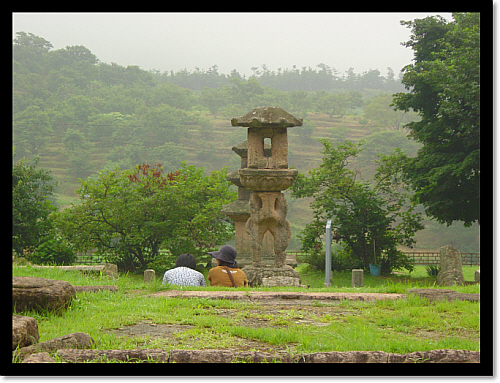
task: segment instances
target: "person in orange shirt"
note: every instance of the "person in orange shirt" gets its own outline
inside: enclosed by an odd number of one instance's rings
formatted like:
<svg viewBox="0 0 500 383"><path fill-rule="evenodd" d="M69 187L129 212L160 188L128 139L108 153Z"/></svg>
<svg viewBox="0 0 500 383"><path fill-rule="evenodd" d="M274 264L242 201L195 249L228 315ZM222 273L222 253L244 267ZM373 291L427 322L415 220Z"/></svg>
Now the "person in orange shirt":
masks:
<svg viewBox="0 0 500 383"><path fill-rule="evenodd" d="M248 286L248 280L245 273L237 267L237 263L235 260L237 253L233 247L229 245L223 245L219 251L209 252L212 257L216 259L218 266L210 269L208 279L211 286L220 286L235 287Z"/></svg>

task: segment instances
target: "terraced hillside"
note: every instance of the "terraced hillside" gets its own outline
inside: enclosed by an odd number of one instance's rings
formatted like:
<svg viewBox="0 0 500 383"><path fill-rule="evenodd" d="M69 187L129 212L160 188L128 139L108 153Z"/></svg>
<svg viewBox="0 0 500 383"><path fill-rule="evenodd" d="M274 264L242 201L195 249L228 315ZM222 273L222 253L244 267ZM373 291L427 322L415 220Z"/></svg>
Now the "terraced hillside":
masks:
<svg viewBox="0 0 500 383"><path fill-rule="evenodd" d="M204 168L207 173L225 166L234 171L240 167L240 158L230 149L246 138L246 128L230 126L230 118L214 117L206 112L203 116L211 120L212 127L209 131L195 124L186 126L188 133L179 146L185 151L185 160L187 164ZM376 127L371 122L365 125L359 124L360 117L348 116L330 119L327 114L310 114L308 117L313 127L309 138L304 138L303 127L294 127L289 129L289 164L304 173L320 164L322 145L317 139L322 138L333 140L358 140L368 136ZM77 202L75 191L79 186L79 180L68 163L68 155L62 142L66 127L57 127L40 158L40 166L51 170L53 176L59 183L56 202L60 209L67 207L70 202ZM467 247L462 251L479 252L479 230L477 224L469 229L457 224L448 228L426 219L425 224L427 229L417 233L417 248L413 251L435 251L441 246L451 243L468 243ZM300 250L300 241L297 236L306 223L312 219L312 213L309 207L310 199L295 200L287 196L289 203L289 218L292 228L292 240L288 250L295 251ZM94 173L106 166L106 156L111 149L97 143L90 148L84 159ZM80 128L84 134L86 129Z"/></svg>

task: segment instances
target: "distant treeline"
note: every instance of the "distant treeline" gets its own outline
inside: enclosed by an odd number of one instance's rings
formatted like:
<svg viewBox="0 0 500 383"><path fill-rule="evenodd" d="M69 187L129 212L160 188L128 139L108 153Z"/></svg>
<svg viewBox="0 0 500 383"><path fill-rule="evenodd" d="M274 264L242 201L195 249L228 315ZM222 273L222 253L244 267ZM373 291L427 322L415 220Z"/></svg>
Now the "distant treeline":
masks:
<svg viewBox="0 0 500 383"><path fill-rule="evenodd" d="M356 90L361 91L369 89L392 93L405 91L400 76L396 77L392 68L387 68L387 77L381 76L381 72L377 69L366 71L361 74L355 73L352 67L340 76L340 71L323 63L316 65L317 69L309 67L303 67L299 69L294 65L292 69L280 68L276 71L270 71L265 64L260 67L252 67L253 74L249 77L257 80L263 86L285 91L319 91ZM160 73L157 69L150 71L159 82L169 82L176 85L193 90L200 90L205 87L212 88L217 88L225 85L229 85L232 79L245 80L245 75L241 76L234 68L229 75L218 73L218 65L214 65L206 71L197 67L192 71L185 69L176 72L172 71Z"/></svg>
<svg viewBox="0 0 500 383"><path fill-rule="evenodd" d="M362 74L355 74L351 67L341 78L336 70L320 63L316 69L307 68L271 71L264 65L260 68L252 68L254 74L247 79L234 70L228 75L220 74L216 65L205 71L198 68L191 72L186 70L161 74L157 71L147 71L135 66L121 66L115 63L103 63L86 47L78 45L55 50L50 42L31 33L18 32L13 42L13 123L15 158L42 156L46 159L64 157L64 162L59 169L72 179L84 178L104 167L130 168L143 162L162 163L166 171L173 171L186 156L181 143L190 137L190 131L198 131L205 141L213 139L214 119L219 116L227 120L234 116L241 115L258 106L278 105L296 116L306 118L299 140L309 144L315 125L306 117L312 113L326 113L330 119L348 114L360 116L360 124L365 127L369 120L382 129L398 130L412 115L394 112L390 107L391 93L402 87L391 69L385 78L376 69ZM205 148L198 148L201 154ZM212 115L209 119L206 110Z"/></svg>

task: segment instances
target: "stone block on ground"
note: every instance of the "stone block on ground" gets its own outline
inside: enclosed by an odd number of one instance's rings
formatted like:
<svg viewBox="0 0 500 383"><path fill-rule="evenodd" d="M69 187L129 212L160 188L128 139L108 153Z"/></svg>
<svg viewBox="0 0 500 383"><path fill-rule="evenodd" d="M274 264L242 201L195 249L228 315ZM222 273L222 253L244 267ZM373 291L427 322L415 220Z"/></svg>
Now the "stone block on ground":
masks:
<svg viewBox="0 0 500 383"><path fill-rule="evenodd" d="M22 359L23 359L32 354L43 352L53 352L60 349L85 349L92 348L95 344L94 338L84 333L76 332L42 342L18 349L15 353Z"/></svg>
<svg viewBox="0 0 500 383"><path fill-rule="evenodd" d="M300 285L300 278L283 276L277 276L275 277L266 277L262 278L262 286L265 287L288 286L292 286L299 287Z"/></svg>
<svg viewBox="0 0 500 383"><path fill-rule="evenodd" d="M22 361L21 363L56 363L56 360L50 356L50 354L46 352L42 352L40 353L32 354Z"/></svg>
<svg viewBox="0 0 500 383"><path fill-rule="evenodd" d="M266 283L280 283L288 282L293 283L292 286L299 286L301 281L300 278L299 273L290 266L286 265L282 267L273 267L265 266L261 267L253 266L248 266L242 269L245 273L249 282L249 286L258 286L263 285L264 279L269 278ZM274 286L287 286L283 284L278 285L274 284ZM287 279L280 279L284 277Z"/></svg>
<svg viewBox="0 0 500 383"><path fill-rule="evenodd" d="M39 341L39 332L37 322L34 318L29 317L25 316L13 315L12 318L12 350L14 350L18 347L23 347L28 346Z"/></svg>
<svg viewBox="0 0 500 383"><path fill-rule="evenodd" d="M108 291L115 292L119 291L118 286L110 285L87 286L77 286L73 285L74 289L75 289L76 293L85 292L91 292Z"/></svg>
<svg viewBox="0 0 500 383"><path fill-rule="evenodd" d="M12 292L13 312L19 312L31 310L40 311L57 311L67 308L76 294L74 287L69 283L65 281L55 280L37 277L12 277Z"/></svg>
<svg viewBox="0 0 500 383"><path fill-rule="evenodd" d="M475 272L475 276L474 277L475 283L480 283L480 270L476 270Z"/></svg>

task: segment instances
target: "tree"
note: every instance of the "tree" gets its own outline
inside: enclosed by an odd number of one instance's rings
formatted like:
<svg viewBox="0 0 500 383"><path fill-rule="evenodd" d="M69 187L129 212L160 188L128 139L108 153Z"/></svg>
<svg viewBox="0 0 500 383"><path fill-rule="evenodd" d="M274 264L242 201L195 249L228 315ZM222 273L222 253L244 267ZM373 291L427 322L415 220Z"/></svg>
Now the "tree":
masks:
<svg viewBox="0 0 500 383"><path fill-rule="evenodd" d="M51 223L49 217L56 209L49 200L48 198L52 196L54 189L54 184L49 172L43 169L36 169L38 158L36 158L30 166L25 157L23 159L14 164L12 170L12 217L13 221L12 228L12 247L17 254L22 254L25 250L29 252L34 250L41 242L42 238L48 234L51 228Z"/></svg>
<svg viewBox="0 0 500 383"><path fill-rule="evenodd" d="M216 88L211 88L205 87L203 88L199 97L199 100L201 104L209 109L210 113L215 117L220 108L221 108L228 104L231 87L227 86Z"/></svg>
<svg viewBox="0 0 500 383"><path fill-rule="evenodd" d="M233 233L233 229L221 213L221 207L237 197L226 179L227 169L204 176L203 169L184 165L179 171L165 174L160 164L153 166L142 164L130 170L121 170L101 171L95 179L90 178L81 182L81 186L77 191L80 197L80 203L58 213L55 222L62 235L78 249L96 248L119 263L121 268L131 270L137 267L144 269L159 255L160 248L167 249L174 258L185 251L199 256L229 239Z"/></svg>
<svg viewBox="0 0 500 383"><path fill-rule="evenodd" d="M53 47L51 43L44 39L31 33L22 32L22 31L20 32L16 32L16 37L13 41L13 57L16 63L22 63L21 65L26 68L31 72L42 74L44 63L44 59L49 50Z"/></svg>
<svg viewBox="0 0 500 383"><path fill-rule="evenodd" d="M13 130L13 139L20 155L24 156L28 155L35 156L41 153L39 152L44 149L51 134L53 132L49 115L46 111L41 110L38 106L32 106L28 107L23 111L14 115Z"/></svg>
<svg viewBox="0 0 500 383"><path fill-rule="evenodd" d="M419 119L415 112L411 111L406 112L393 110L395 109L390 106L394 97L390 94L381 94L369 101L369 102L364 109L364 117L373 121L383 128L390 130L398 130L403 127L400 125Z"/></svg>
<svg viewBox="0 0 500 383"><path fill-rule="evenodd" d="M324 158L319 167L309 170L309 178L300 173L297 180L291 188L293 198L312 197L311 205L315 220L307 225L301 234L303 251L314 251L322 248L322 238L326 221L332 218L332 229L335 233L335 239L347 245L350 256L357 259L363 267L367 268L369 264L382 261L383 269L388 270L405 268L411 271L413 267L412 263L397 249L397 245L413 246L415 232L423 228L420 214L413 213L416 204L409 204L409 198L401 178L401 168L407 157L399 150L388 156L381 156L378 170L374 177L374 185L356 180L358 172L348 168L349 163L360 153L361 145L346 141L335 146L327 140L322 139Z"/></svg>
<svg viewBox="0 0 500 383"><path fill-rule="evenodd" d="M317 91L315 97L316 101L316 105L317 111L329 114L330 119L333 119L333 115L343 115L343 114L349 103L349 95L342 93L331 94L324 91Z"/></svg>
<svg viewBox="0 0 500 383"><path fill-rule="evenodd" d="M454 220L461 220L466 227L479 220L480 143L480 107L479 103L480 91L479 77L480 73L479 50L480 26L478 13L453 13L454 22L449 22L438 16L401 23L413 29L410 40L403 45L414 50L414 63L405 67L402 82L409 93L397 93L394 97L395 109L407 111L413 109L421 116L421 120L409 123L405 127L410 130L410 137L423 144L416 157L410 159L404 171L408 181L415 191L415 199L424 205L426 214L450 226Z"/></svg>

